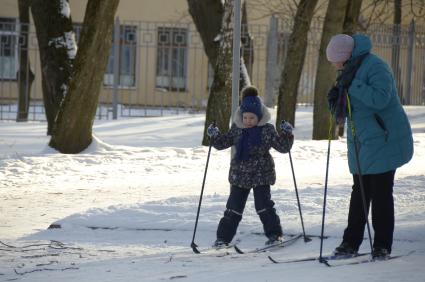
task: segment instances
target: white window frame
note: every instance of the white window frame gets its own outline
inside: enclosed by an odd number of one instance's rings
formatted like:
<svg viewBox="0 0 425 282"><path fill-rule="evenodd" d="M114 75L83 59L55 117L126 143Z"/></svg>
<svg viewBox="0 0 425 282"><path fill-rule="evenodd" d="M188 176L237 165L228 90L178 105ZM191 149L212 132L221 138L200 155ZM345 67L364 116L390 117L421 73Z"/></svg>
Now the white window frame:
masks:
<svg viewBox="0 0 425 282"><path fill-rule="evenodd" d="M17 18L0 17L0 23L6 23L15 24L15 31L3 30L0 29L0 37L6 35L6 36L10 36L15 38L14 47L14 57L10 57L14 59L12 63L14 66L14 71L12 72L4 72L3 67L3 62L2 62L6 56L2 56L3 51L3 47L1 44L1 39L0 42L0 80L17 80L17 73L19 69L19 33L20 29L19 26L19 22ZM4 76L5 73L9 74L8 76Z"/></svg>
<svg viewBox="0 0 425 282"><path fill-rule="evenodd" d="M138 74L137 71L138 47L138 37L137 35L138 31L137 26L133 25L120 25L120 38L121 36L119 47L120 60L119 61L120 66L119 69L119 75L120 77L118 86L121 88L135 88L136 86ZM114 70L113 72L114 64L114 44L113 42L110 52L107 65L104 76L103 85L111 88L114 84ZM123 66L123 59L125 55L123 51L128 51L126 50L130 50L130 55L128 63L126 59L126 65ZM124 69L130 69L130 74L125 74ZM135 38L129 38L129 35L133 35ZM133 55L131 50L134 50Z"/></svg>
<svg viewBox="0 0 425 282"><path fill-rule="evenodd" d="M157 28L157 47L155 84L157 89L160 89L164 91L187 92L188 53L188 29L183 27L174 27L162 26ZM162 37L163 35L167 35L166 40ZM179 64L175 70L174 67L176 66L172 64Z"/></svg>

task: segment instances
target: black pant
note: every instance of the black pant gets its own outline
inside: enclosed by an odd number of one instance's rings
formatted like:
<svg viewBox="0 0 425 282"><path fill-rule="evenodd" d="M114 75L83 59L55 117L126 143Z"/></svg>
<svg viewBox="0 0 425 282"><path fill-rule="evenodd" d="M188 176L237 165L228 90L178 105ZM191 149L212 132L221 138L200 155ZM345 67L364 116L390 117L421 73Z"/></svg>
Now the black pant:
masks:
<svg viewBox="0 0 425 282"><path fill-rule="evenodd" d="M363 180L367 209L369 212L370 203L372 203L372 224L374 231L374 238L373 247L386 248L391 252L394 228L394 211L393 190L395 170L379 174L363 175ZM359 176L353 175L354 184L351 196L349 213L348 218L348 225L344 232L343 241L346 242L355 249L358 250L363 240L364 232L366 221L363 208L363 203L360 189Z"/></svg>
<svg viewBox="0 0 425 282"><path fill-rule="evenodd" d="M219 223L217 231L217 238L227 242L231 242L236 232L238 225L242 218L242 216L249 193L250 193L250 189L246 189L235 186L232 186L224 214ZM282 235L282 229L280 224L280 220L274 208L274 203L271 199L270 186L268 185L255 187L253 190L254 192L255 207L258 214L263 225L264 231L267 237L275 235L280 236Z"/></svg>

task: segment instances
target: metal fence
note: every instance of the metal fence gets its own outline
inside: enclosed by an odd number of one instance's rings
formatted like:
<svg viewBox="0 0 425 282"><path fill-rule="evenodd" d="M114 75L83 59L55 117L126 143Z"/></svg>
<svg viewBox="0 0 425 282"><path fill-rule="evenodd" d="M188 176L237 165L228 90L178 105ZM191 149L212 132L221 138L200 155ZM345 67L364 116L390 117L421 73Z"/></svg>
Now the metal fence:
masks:
<svg viewBox="0 0 425 282"><path fill-rule="evenodd" d="M209 88L212 82L213 71L205 54L201 39L193 24L157 22L127 21L121 22L117 19L113 35L113 42L100 96L97 118L101 119L122 116L154 116L203 110L206 106ZM26 72L34 72L34 80L30 88L25 90L30 103L29 120L45 120L44 109L42 100L41 69L37 41L33 25L29 26L27 33L23 33L17 19L0 18L0 119L15 120L17 115L20 78L18 74L21 56L26 50L28 61ZM395 31L393 26L371 26L367 31L374 44L373 52L384 58L394 69L400 96L404 104L425 105L425 30L412 22L409 26L401 26ZM292 23L272 17L269 25L250 25L242 27L242 52L250 74L252 83L258 87L267 104L272 107L275 103L282 67L285 59ZM321 34L322 20L315 20L312 25L309 33L308 48L299 87L298 103L312 104ZM76 39L79 40L80 26L76 26Z"/></svg>
<svg viewBox="0 0 425 282"><path fill-rule="evenodd" d="M394 25L374 24L369 26L365 33L371 38L373 47L372 52L383 58L393 69L400 98L403 104L408 105L425 105L425 27L416 25L413 20L409 25L395 26ZM322 19L316 19L312 22L308 36L308 45L298 91L298 103L313 104L314 98L314 90L323 21ZM270 44L278 46L277 51L277 55L273 56L271 66L273 71L269 77L273 82L271 83L273 91L272 95L276 95L279 83L279 76L283 66L283 62L286 58L286 54L290 33L292 29L292 20L285 21L272 18L270 25L271 40L278 41Z"/></svg>

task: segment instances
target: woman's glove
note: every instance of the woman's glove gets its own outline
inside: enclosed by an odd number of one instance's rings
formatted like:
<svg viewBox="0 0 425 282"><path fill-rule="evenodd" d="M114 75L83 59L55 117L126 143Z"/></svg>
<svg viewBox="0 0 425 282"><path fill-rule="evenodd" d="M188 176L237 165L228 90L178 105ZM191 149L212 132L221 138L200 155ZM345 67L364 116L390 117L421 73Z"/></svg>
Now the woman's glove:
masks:
<svg viewBox="0 0 425 282"><path fill-rule="evenodd" d="M337 103L339 94L339 89L337 86L333 86L329 91L327 95L328 103L328 108L331 113L334 113L336 108Z"/></svg>

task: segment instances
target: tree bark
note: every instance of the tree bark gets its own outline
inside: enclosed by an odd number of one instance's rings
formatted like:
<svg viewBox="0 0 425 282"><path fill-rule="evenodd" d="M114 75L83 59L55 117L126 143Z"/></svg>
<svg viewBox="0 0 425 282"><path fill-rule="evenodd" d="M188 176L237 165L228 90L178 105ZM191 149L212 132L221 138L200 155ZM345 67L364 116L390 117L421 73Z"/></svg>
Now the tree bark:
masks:
<svg viewBox="0 0 425 282"><path fill-rule="evenodd" d="M115 15L119 0L111 0L107 1L99 0L88 0L79 44L79 50L76 57L69 90L69 94L65 96L63 103L58 113L52 137L49 144L52 147L63 153L79 153L88 147L92 141L92 128L97 108L100 89L107 63L110 48Z"/></svg>
<svg viewBox="0 0 425 282"><path fill-rule="evenodd" d="M342 32L346 12L348 3L348 0L330 0L328 6L323 27L323 28L319 53L318 66L316 76L316 80L314 94L313 129L313 140L323 140L329 138L329 129L331 126L334 130L334 123L330 121L327 99L327 94L332 85L335 80L336 73L334 67L327 61L326 54L326 48L331 37ZM332 129L332 138L335 138L335 133Z"/></svg>
<svg viewBox="0 0 425 282"><path fill-rule="evenodd" d="M223 132L229 131L229 123L231 115L231 104L232 82L232 48L233 28L232 24L233 8L233 0L225 0L220 35L220 41L216 61L214 65L214 74L212 86L211 85L206 112L206 116L204 128L204 137L202 143L204 145L209 145L209 139L206 134L208 126L213 122L215 122L218 128Z"/></svg>
<svg viewBox="0 0 425 282"><path fill-rule="evenodd" d="M247 2L243 0L242 8L241 29L241 46L243 46L242 52L241 52L246 69L249 76L250 77L252 77L253 70L254 56L253 36L249 33L248 19L247 10ZM239 89L242 89L242 85L241 88Z"/></svg>
<svg viewBox="0 0 425 282"><path fill-rule="evenodd" d="M359 22L358 21L360 14L362 3L363 0L349 0L347 6L343 27L343 32L344 34L353 35L357 30L359 26ZM337 131L338 136L342 137L344 134L344 129L345 125L342 125L338 127L338 133Z"/></svg>
<svg viewBox="0 0 425 282"><path fill-rule="evenodd" d="M17 74L19 85L18 87L19 89L18 110L16 120L18 122L23 122L28 120L29 107L30 101L30 95L32 83L35 77L31 69L29 60L28 55L29 23L29 8L30 10L29 0L18 0L19 18L20 25L19 64L19 70Z"/></svg>
<svg viewBox="0 0 425 282"><path fill-rule="evenodd" d="M397 84L398 92L400 99L403 104L403 93L402 89L403 89L401 78L400 57L400 40L401 32L402 10L402 0L394 0L394 6L393 29L393 36L392 51L391 64Z"/></svg>
<svg viewBox="0 0 425 282"><path fill-rule="evenodd" d="M347 6L343 27L343 32L344 34L353 35L358 30L359 24L358 20L360 15L361 8L363 0L349 0Z"/></svg>
<svg viewBox="0 0 425 282"><path fill-rule="evenodd" d="M220 130L224 132L228 130L231 113L231 91L232 57L232 42L233 28L232 24L233 8L233 0L226 0L223 5L220 0L188 0L189 12L201 37L205 52L211 65L213 66L214 74L213 82L211 87L207 104L206 117L202 145L209 145L209 139L206 134L206 130L211 123L215 121ZM242 71L240 84L242 87L250 84L249 76L244 76ZM241 60L241 70L245 68L243 57Z"/></svg>
<svg viewBox="0 0 425 282"><path fill-rule="evenodd" d="M69 88L69 81L75 55L77 48L75 42L71 18L70 15L65 15L61 12L63 9L62 5L68 5L68 0L51 0L47 1L43 0L32 0L31 9L35 25L42 69L42 83L44 106L48 125L47 134L51 135L56 116L58 112L60 105Z"/></svg>
<svg viewBox="0 0 425 282"><path fill-rule="evenodd" d="M290 121L295 127L295 114L297 99L298 87L301 75L308 43L307 38L315 7L318 1L316 0L300 0L293 25L293 30L290 36L289 41L288 51L281 75L279 90L277 107L276 128L280 130L279 125L282 120Z"/></svg>
<svg viewBox="0 0 425 282"><path fill-rule="evenodd" d="M220 0L188 0L189 12L191 16L200 35L204 48L206 54L211 65L214 67L218 53L219 43L215 41L216 37L220 34L222 24L222 20L224 12L224 8Z"/></svg>

